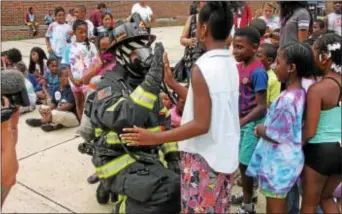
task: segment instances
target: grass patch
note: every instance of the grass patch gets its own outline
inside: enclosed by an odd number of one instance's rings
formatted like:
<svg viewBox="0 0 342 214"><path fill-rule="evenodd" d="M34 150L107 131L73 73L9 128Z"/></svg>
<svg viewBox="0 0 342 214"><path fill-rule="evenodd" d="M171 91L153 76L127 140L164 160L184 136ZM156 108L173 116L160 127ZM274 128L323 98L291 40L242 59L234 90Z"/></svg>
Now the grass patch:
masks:
<svg viewBox="0 0 342 214"><path fill-rule="evenodd" d="M27 36L10 36L12 37L8 37L6 41L15 41L28 39Z"/></svg>

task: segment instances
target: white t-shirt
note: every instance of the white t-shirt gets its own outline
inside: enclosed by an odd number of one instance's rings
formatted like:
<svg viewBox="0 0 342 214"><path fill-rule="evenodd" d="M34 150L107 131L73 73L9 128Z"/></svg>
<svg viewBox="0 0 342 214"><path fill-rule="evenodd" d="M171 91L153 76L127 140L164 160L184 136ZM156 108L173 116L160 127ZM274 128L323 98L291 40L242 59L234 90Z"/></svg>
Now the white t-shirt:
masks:
<svg viewBox="0 0 342 214"><path fill-rule="evenodd" d="M320 81L322 79L320 78L321 77L317 78L317 80L312 79L308 78L302 78L301 83L302 87L305 91L307 93L310 86L315 83Z"/></svg>
<svg viewBox="0 0 342 214"><path fill-rule="evenodd" d="M180 151L201 155L207 161L211 168L218 172L230 174L235 172L238 166L238 153L240 137L239 110L239 75L235 59L228 49L222 50L212 50L205 53L198 59L196 63L203 75L209 89L210 97L212 103L210 128L207 134L199 136L179 142L178 147ZM182 125L186 124L194 119L194 97L192 85L190 84L182 118Z"/></svg>
<svg viewBox="0 0 342 214"><path fill-rule="evenodd" d="M31 82L26 78L25 79L25 84L28 95L29 100L30 104L30 106L35 106L36 104L37 97L35 93L34 88Z"/></svg>
<svg viewBox="0 0 342 214"><path fill-rule="evenodd" d="M328 30L332 30L333 31L339 35L341 36L341 27L342 29L341 24L342 24L341 20L342 14L336 14L335 12L328 14Z"/></svg>
<svg viewBox="0 0 342 214"><path fill-rule="evenodd" d="M235 28L233 25L230 33L230 35L233 39L234 37L235 32ZM229 47L229 50L232 55L233 52L233 41L232 41Z"/></svg>
<svg viewBox="0 0 342 214"><path fill-rule="evenodd" d="M150 7L146 5L144 6L146 7L142 7L139 3L135 3L131 11L131 14L136 13L138 13L141 17L144 22L149 23L151 20L151 15L153 15L153 13Z"/></svg>
<svg viewBox="0 0 342 214"><path fill-rule="evenodd" d="M68 37L69 39L72 31L72 29L69 24L63 23L65 24L59 24L58 22L54 22L50 24L46 33L46 37L50 39L51 48L58 57L62 57L64 50L68 44L67 41Z"/></svg>

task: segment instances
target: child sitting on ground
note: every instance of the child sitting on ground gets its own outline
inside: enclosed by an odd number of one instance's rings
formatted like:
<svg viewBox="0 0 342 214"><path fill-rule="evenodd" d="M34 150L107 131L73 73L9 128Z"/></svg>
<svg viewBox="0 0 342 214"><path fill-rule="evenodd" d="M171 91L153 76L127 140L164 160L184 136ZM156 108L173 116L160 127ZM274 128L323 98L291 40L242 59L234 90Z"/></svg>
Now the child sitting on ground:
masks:
<svg viewBox="0 0 342 214"><path fill-rule="evenodd" d="M277 78L272 68L272 64L274 64L277 54L277 50L273 45L265 43L265 44L260 45L257 55L260 61L262 62L266 69L268 76L267 100L267 105L269 108L273 101L277 98L280 93L280 83Z"/></svg>
<svg viewBox="0 0 342 214"><path fill-rule="evenodd" d="M2 56L4 57L4 61L3 59L5 65L3 66L7 69L10 69L15 67L15 64L21 61L22 61L22 56L21 52L17 49L16 48L12 48L5 52L6 55Z"/></svg>
<svg viewBox="0 0 342 214"><path fill-rule="evenodd" d="M41 127L42 130L47 132L56 130L60 129L64 127L75 127L79 125L79 121L76 115L75 102L71 88L69 84L68 77L68 69L62 69L58 74L59 79L60 83L60 90L55 91L52 97L52 104L49 106L44 105L38 110L42 118L40 119L27 119L26 122L29 126L36 127Z"/></svg>
<svg viewBox="0 0 342 214"><path fill-rule="evenodd" d="M21 72L25 78L25 82L26 90L27 91L30 103L30 106L20 107L20 112L21 114L31 112L35 110L36 103L37 97L33 86L29 80L28 78L28 74L27 67L24 62L17 62L15 66L17 70Z"/></svg>
<svg viewBox="0 0 342 214"><path fill-rule="evenodd" d="M58 61L56 58L51 58L47 61L47 65L49 69L49 70L44 73L44 76L45 82L43 86L43 90L47 99L47 102L50 102L52 97L54 96L55 91L59 90L60 82L59 83L58 72L59 68Z"/></svg>
<svg viewBox="0 0 342 214"><path fill-rule="evenodd" d="M33 47L30 52L30 59L28 72L35 77L38 82L40 82L43 78L44 74L48 69L45 64L45 60L47 60L47 57L43 49L39 47Z"/></svg>
<svg viewBox="0 0 342 214"><path fill-rule="evenodd" d="M47 60L46 54L45 54L44 50L39 47L33 47L30 52L30 59L28 71L28 78L33 86L35 90L36 94L38 98L38 103L39 103L44 100L46 100L46 96L43 90L42 91L42 87L45 83L44 76L45 73L48 69L45 63L45 60Z"/></svg>

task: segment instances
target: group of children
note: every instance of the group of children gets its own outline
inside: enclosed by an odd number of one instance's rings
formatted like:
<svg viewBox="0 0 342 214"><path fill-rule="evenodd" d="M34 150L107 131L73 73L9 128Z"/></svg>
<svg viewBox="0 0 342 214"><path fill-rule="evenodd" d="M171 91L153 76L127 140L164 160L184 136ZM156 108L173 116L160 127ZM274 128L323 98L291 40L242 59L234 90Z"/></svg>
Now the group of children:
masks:
<svg viewBox="0 0 342 214"><path fill-rule="evenodd" d="M339 213L338 209L332 197L333 192L340 182L341 166L341 99L342 91L340 74L341 70L341 37L333 33L323 33L324 23L319 20L314 21L314 32L306 43L291 43L280 48L271 42L263 41L262 37L267 33L267 24L261 19L253 20L248 27L236 29L233 40L233 56L214 47L224 47L224 42L230 31L219 31L217 22L232 25L226 11L219 7L227 3L214 3L207 5L200 15L198 36L202 44L208 51L194 66L187 102L192 102L185 106L185 121L190 122L174 131L175 135L160 134L165 141L180 140L192 137L200 143L209 140L217 142L217 150L225 138L215 139L210 137L223 133L219 126L222 122L217 112L228 104L218 105L220 100L215 98L227 92L233 101L234 91L214 82L208 63L217 62L214 67L219 68L220 72L229 67L226 61L236 59L239 78L239 104L238 117L240 141L238 152L243 191L239 213L255 213L254 200L254 184L256 179L259 188L267 200L266 209L268 213L286 213L287 209L286 198L299 180L303 183L302 213L314 213L319 204L324 212ZM39 48L33 48L30 55L30 65L26 76L33 89L38 100L51 100L39 108L42 119L28 119L27 123L32 126L38 126L47 131L59 129L64 126L69 127L77 126L82 119L84 102L87 95L96 89L96 85L104 72L112 70L115 65L114 55L104 52L110 45L108 34L105 33L96 38L96 46L92 41L91 27L84 18L85 8L81 6L75 9L76 20L71 30L65 24L65 13L63 8L56 8L55 13L56 21L50 25L47 34L47 45L50 56L45 66L46 54ZM212 185L212 191L209 195L223 192L220 182L224 182L225 188L229 189L231 177L227 175L234 167L232 162L229 170L217 163L206 163L213 158L204 148L209 145L201 144L203 148L195 147L193 139L180 143L183 154L182 167L188 171L182 171L182 186L183 190L195 191L191 184L204 185ZM183 211L203 211L198 209L203 205L201 200L211 204L207 209L216 212L224 212L227 201L223 200L228 195L220 195L222 204L213 204L218 198L210 200L200 193L182 198ZM161 93L161 97L171 116L171 128L180 127L185 103L184 97L179 96L173 105L167 94ZM20 67L21 56L17 56L17 50L12 49L8 51L2 61L7 67L16 66L25 73ZM104 32L108 32L113 19L110 14L103 14ZM193 180L194 176L188 173L194 169L194 163L199 174L201 168L205 167L206 173ZM211 13L222 14L216 17L210 22ZM230 112L234 116L234 106L229 106ZM75 39L68 43L68 38L73 34ZM220 130L208 129L213 125L217 126ZM201 176L211 175L210 181ZM203 101L211 103L214 110L210 111L211 105ZM286 87L281 91L282 82ZM213 25L209 29L204 24ZM225 144L226 150L232 149ZM205 123L206 127L198 121Z"/></svg>
<svg viewBox="0 0 342 214"><path fill-rule="evenodd" d="M260 25L252 21L249 27L236 30L233 42L233 53L237 61L240 78L240 123L241 129L239 155L240 169L243 193L239 201L242 205L238 213L255 213L254 202L253 177L257 179L259 188L267 200L267 213L285 213L288 209L286 199L292 188L301 180L304 187L302 213L314 213L319 205L325 212L338 213L338 209L332 197L333 192L340 182L341 166L341 109L340 105L342 92L340 75L341 71L341 37L334 33L323 33L321 20L315 22L316 27L312 47L306 42L289 44L277 50L272 44L265 43L260 45ZM280 83L285 83L285 89L281 92ZM234 196L235 202L238 196Z"/></svg>
<svg viewBox="0 0 342 214"><path fill-rule="evenodd" d="M2 53L2 64L4 69L12 67L15 67L24 73L30 90L29 94L35 97L31 107L23 109L22 113L34 111L36 104L43 104L39 109L42 119L27 119L27 124L34 127L41 127L45 131L50 131L59 129L63 127L73 127L78 126L82 118L85 98L89 89L95 89L100 76L107 70L112 70L115 65L115 60L114 55L103 53L110 45L108 32L111 30L113 22L113 15L105 13L102 18L103 24L99 35L96 39L93 35L94 30L90 21L85 18L86 14L86 9L83 5L75 7L75 16L76 20L72 23L72 27L65 22L65 12L64 8L60 7L55 8L55 21L49 25L46 35L46 44L49 55L47 57L45 53L41 48L37 47L32 48L30 55L29 69L21 62L22 58L20 51L17 49L12 49Z"/></svg>

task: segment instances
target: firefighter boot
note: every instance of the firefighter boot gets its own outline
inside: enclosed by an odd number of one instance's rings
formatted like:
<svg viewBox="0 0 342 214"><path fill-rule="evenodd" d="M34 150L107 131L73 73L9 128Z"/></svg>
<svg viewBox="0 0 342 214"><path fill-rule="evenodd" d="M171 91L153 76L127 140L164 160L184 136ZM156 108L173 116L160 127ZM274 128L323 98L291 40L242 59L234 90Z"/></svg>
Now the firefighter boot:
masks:
<svg viewBox="0 0 342 214"><path fill-rule="evenodd" d="M107 204L109 202L110 196L110 192L105 189L101 183L100 184L97 189L96 192L96 197L99 204Z"/></svg>
<svg viewBox="0 0 342 214"><path fill-rule="evenodd" d="M118 194L114 192L111 192L111 201L114 203L118 201Z"/></svg>

